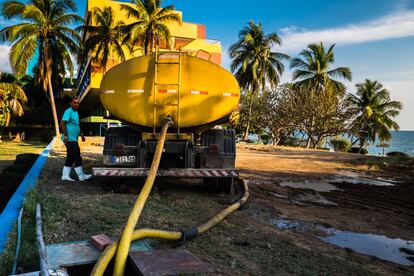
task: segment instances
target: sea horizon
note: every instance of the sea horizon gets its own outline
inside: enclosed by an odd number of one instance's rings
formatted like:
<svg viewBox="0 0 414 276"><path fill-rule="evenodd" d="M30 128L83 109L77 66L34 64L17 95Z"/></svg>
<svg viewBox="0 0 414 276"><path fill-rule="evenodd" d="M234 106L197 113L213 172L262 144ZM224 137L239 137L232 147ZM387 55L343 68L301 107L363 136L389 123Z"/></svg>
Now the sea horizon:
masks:
<svg viewBox="0 0 414 276"><path fill-rule="evenodd" d="M392 131L392 140L385 143L391 146L384 148L385 154L396 151L404 153L411 156L414 156L414 130L402 130L398 131ZM380 144L380 141L377 139L373 145L371 145L367 148L370 155L382 155L383 148L376 146Z"/></svg>

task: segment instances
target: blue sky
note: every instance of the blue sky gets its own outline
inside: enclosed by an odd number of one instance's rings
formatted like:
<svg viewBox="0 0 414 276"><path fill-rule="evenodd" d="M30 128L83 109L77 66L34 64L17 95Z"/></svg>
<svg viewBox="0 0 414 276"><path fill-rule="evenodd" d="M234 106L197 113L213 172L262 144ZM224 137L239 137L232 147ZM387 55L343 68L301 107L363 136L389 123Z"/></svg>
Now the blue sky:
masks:
<svg viewBox="0 0 414 276"><path fill-rule="evenodd" d="M206 25L208 38L221 40L223 48L223 66L228 68L230 61L227 55L228 47L237 40L239 31L252 19L263 24L265 32L276 32L282 37L283 45L276 50L295 56L310 43L322 41L327 44L335 43L336 66L349 66L353 73L353 81L347 84L350 92L355 91L354 84L368 78L381 81L390 91L392 98L403 102L404 108L397 119L402 129L414 131L414 0L329 0L295 0L289 1L281 0L235 1L211 0L207 1L181 0L163 0L164 5L174 4L177 10L183 11L183 20L187 22L201 23ZM0 69L6 68L7 47L0 46ZM80 15L84 15L86 0L76 0ZM287 67L282 81L290 81L291 72ZM8 23L0 19L0 26Z"/></svg>

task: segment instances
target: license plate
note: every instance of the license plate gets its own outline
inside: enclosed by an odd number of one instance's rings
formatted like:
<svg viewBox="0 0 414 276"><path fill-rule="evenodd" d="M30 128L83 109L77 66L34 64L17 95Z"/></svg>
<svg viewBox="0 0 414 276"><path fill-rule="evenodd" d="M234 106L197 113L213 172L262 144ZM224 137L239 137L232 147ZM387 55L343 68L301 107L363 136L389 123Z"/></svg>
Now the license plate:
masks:
<svg viewBox="0 0 414 276"><path fill-rule="evenodd" d="M111 158L112 163L134 163L136 160L136 156L112 156L112 160Z"/></svg>

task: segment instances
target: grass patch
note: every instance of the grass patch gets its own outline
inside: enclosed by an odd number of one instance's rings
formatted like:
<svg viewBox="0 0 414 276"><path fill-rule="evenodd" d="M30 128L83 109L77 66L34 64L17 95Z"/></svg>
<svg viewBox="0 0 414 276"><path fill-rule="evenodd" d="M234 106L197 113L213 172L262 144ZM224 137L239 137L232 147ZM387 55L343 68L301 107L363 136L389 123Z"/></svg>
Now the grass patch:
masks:
<svg viewBox="0 0 414 276"><path fill-rule="evenodd" d="M0 145L0 160L6 160L10 159L14 160L15 156L19 154L26 153L38 153L42 152L47 145L47 143L41 141L29 140L30 141L18 142L20 143L12 142L2 142Z"/></svg>
<svg viewBox="0 0 414 276"><path fill-rule="evenodd" d="M45 142L40 141L36 141L28 140L30 141L19 142L21 143L11 142L0 142L0 172L7 166L11 164L15 159L18 154L29 153L33 153L38 154L42 152L47 145Z"/></svg>
<svg viewBox="0 0 414 276"><path fill-rule="evenodd" d="M27 271L34 271L39 269L38 262L38 253L36 237L36 230L35 215L37 202L40 196L37 190L32 190L27 197L24 206L24 211L22 219L21 245L19 257L17 262L18 264L18 272ZM17 231L17 226L9 236L9 241L3 254L0 260L0 275L9 275L11 271L15 254Z"/></svg>

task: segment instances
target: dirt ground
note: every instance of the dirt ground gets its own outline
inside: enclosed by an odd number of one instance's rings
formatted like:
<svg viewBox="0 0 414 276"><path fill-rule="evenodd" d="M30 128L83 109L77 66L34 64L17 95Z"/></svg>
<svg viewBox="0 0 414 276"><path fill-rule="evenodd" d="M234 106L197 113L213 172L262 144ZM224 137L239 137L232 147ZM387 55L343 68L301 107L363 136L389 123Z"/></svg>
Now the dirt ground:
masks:
<svg viewBox="0 0 414 276"><path fill-rule="evenodd" d="M355 165L355 161L360 159L360 155L333 153L324 151L264 146L238 145L237 166L241 171L243 177L249 181L250 196L246 206L232 214L212 230L186 243L151 240L151 245L155 248L179 247L188 249L213 267L217 275L414 275L414 267L404 266L330 245L321 241L311 233L300 233L276 228L269 222L275 218L294 219L343 230L377 234L414 241L414 185L410 180L411 175L391 173L366 165ZM65 151L63 144L57 144L40 179L39 193L45 207L45 224L49 226L44 232L47 244L85 239L94 234L105 233L115 238L119 235L138 192L134 186L134 180L123 181L119 180L106 181L96 178L88 182L63 183L59 179ZM204 222L237 199L237 194L207 194L196 180L158 180L145 207L138 227L149 227L167 230L178 230L196 226ZM89 138L89 143L81 144L87 172L93 166L99 166L101 161L102 140ZM370 178L381 177L401 181L393 186L379 186L332 181L342 175L349 176L350 172L354 178L360 176Z"/></svg>
<svg viewBox="0 0 414 276"><path fill-rule="evenodd" d="M251 202L257 201L261 205L276 207L281 217L292 218L310 222L317 223L344 230L383 235L410 240L414 240L414 185L413 175L396 174L392 172L373 170L367 165L356 165L351 162L362 157L355 154L335 153L317 150L308 150L296 148L276 148L261 146L240 146L237 159L237 167L241 169L246 178L250 179L250 187L252 191L252 197ZM380 186L360 184L350 184L345 181L333 184L329 182L331 178L342 174L346 175L350 172L360 176L373 178L378 177L402 181L394 186ZM279 184L290 181L295 183L302 182L312 183L314 187L306 189L284 187ZM317 201L321 197L332 203L336 206L327 206ZM336 190L326 191L317 187L328 185L333 185Z"/></svg>

